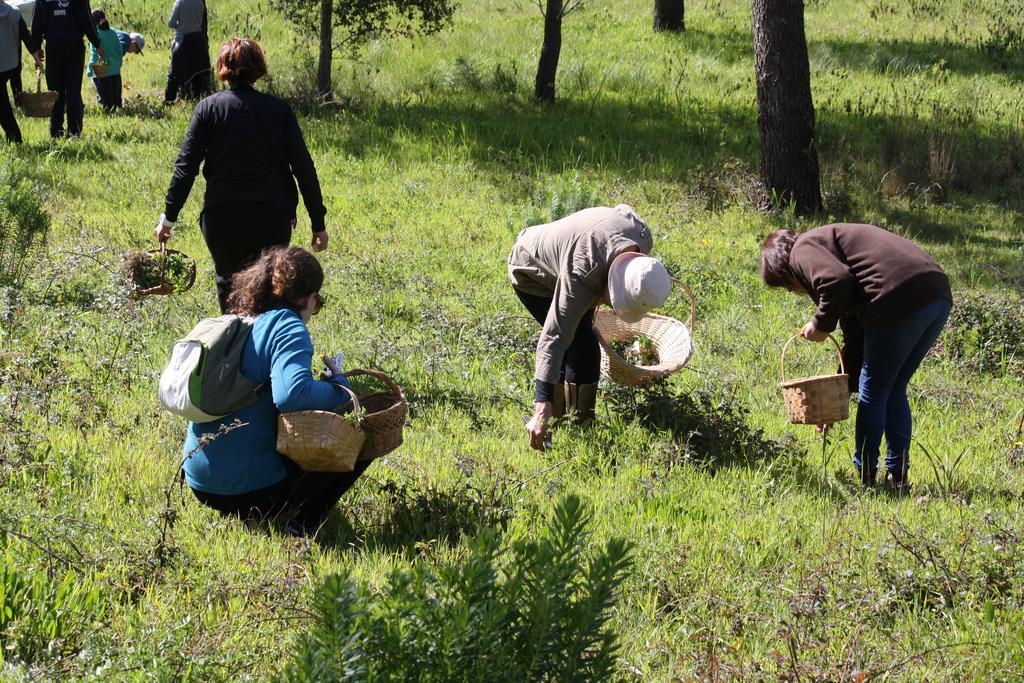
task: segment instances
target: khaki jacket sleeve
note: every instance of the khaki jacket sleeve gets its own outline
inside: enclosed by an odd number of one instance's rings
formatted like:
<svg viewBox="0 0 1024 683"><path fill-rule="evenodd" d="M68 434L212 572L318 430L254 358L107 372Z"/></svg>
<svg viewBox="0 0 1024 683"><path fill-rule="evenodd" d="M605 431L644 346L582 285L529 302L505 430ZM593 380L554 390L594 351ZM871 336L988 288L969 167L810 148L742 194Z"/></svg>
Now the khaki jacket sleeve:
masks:
<svg viewBox="0 0 1024 683"><path fill-rule="evenodd" d="M537 346L535 370L535 379L553 384L558 382L565 353L574 338L579 325L586 312L596 305L600 298L600 291L594 291L593 286L588 280L572 273L566 273L558 278L553 297Z"/></svg>

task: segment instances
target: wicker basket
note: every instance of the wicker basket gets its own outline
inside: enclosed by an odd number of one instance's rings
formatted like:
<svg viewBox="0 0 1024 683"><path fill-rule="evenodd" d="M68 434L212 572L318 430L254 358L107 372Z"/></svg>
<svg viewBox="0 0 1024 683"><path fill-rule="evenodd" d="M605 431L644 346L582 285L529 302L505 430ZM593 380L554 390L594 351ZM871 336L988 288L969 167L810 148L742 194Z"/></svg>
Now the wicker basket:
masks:
<svg viewBox="0 0 1024 683"><path fill-rule="evenodd" d="M161 283L154 287L137 290L135 295L140 297L158 295L166 295L188 291L194 285L196 276L196 268L195 261L185 253L166 247L166 243L161 243L160 249L146 251L154 256L159 254L161 259ZM177 254L188 260L188 277L184 285L178 288L166 282L165 277L167 262L167 257L171 254Z"/></svg>
<svg viewBox="0 0 1024 683"><path fill-rule="evenodd" d="M108 68L108 64L105 62L96 62L91 65L92 70L94 78L104 78L107 76Z"/></svg>
<svg viewBox="0 0 1024 683"><path fill-rule="evenodd" d="M593 326L601 348L601 367L603 375L616 383L629 386L647 386L680 370L688 363L694 353L691 335L695 320L696 302L690 289L678 281L674 280L686 293L690 301L690 314L687 323L669 317L648 313L637 323L627 323L617 316L612 309L600 308L594 311ZM614 349L613 343L632 340L642 336L647 337L651 342L658 360L658 364L647 366L633 365Z"/></svg>
<svg viewBox="0 0 1024 683"><path fill-rule="evenodd" d="M366 437L360 425L335 412L315 410L279 414L276 450L293 461L303 470L314 472L352 472ZM354 415L360 415L360 401L352 391L341 385L335 386L351 395Z"/></svg>
<svg viewBox="0 0 1024 683"><path fill-rule="evenodd" d="M364 375L380 379L386 386L388 390L365 395L359 399L364 411L364 416L361 424L367 438L358 456L358 460L371 460L387 454L398 448L403 443L403 432L407 410L407 403L401 388L387 375L378 371L366 369L356 369L344 374L349 377Z"/></svg>
<svg viewBox="0 0 1024 683"><path fill-rule="evenodd" d="M27 92L21 92L20 97L21 105L27 117L46 118L50 117L54 106L58 97L58 93L50 91L44 92L41 91L41 85L42 71L37 69L37 87L35 93Z"/></svg>
<svg viewBox="0 0 1024 683"><path fill-rule="evenodd" d="M848 419L849 415L849 397L848 378L838 342L829 334L829 339L836 347L840 362L841 374L823 375L791 380L785 379L785 356L789 345L800 336L795 334L785 344L782 352L781 367L782 379L781 386L787 412L790 418L791 423L820 425L829 424Z"/></svg>

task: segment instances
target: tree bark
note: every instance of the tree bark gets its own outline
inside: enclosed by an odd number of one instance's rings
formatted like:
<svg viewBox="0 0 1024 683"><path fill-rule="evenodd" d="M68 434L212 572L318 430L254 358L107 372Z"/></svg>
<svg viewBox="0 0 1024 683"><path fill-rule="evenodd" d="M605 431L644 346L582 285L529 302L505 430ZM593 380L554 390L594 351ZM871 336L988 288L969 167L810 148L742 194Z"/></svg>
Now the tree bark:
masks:
<svg viewBox="0 0 1024 683"><path fill-rule="evenodd" d="M815 116L810 85L809 64L803 17L803 0L752 0L756 87L758 106L758 124L761 140L761 179L779 203L794 202L798 215L806 215L820 211L822 206L819 167L815 144Z"/></svg>
<svg viewBox="0 0 1024 683"><path fill-rule="evenodd" d="M542 45L535 84L535 97L539 102L550 103L555 102L555 83L561 45L561 30L563 6L563 0L547 0L546 5L543 43Z"/></svg>
<svg viewBox="0 0 1024 683"><path fill-rule="evenodd" d="M320 0L319 52L316 79L316 85L317 95L324 101L331 101L333 97L332 90L333 36L333 0Z"/></svg>
<svg viewBox="0 0 1024 683"><path fill-rule="evenodd" d="M681 32L685 31L685 13L684 0L655 0L654 5L654 31L660 31Z"/></svg>

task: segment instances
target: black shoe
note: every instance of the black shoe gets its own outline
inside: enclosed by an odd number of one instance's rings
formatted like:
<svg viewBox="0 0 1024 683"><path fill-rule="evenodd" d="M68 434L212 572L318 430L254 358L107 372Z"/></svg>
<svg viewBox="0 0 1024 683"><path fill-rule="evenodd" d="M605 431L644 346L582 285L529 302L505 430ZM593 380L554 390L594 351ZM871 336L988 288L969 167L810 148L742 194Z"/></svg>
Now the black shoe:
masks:
<svg viewBox="0 0 1024 683"><path fill-rule="evenodd" d="M908 479L906 472L887 472L887 484L894 492L903 493L909 491L911 485Z"/></svg>
<svg viewBox="0 0 1024 683"><path fill-rule="evenodd" d="M297 519L290 519L286 525L286 531L290 536L298 538L303 538L311 536L315 533L315 529L311 530L309 529Z"/></svg>
<svg viewBox="0 0 1024 683"><path fill-rule="evenodd" d="M861 485L865 487L873 487L876 485L877 469L870 469L864 468L859 471Z"/></svg>

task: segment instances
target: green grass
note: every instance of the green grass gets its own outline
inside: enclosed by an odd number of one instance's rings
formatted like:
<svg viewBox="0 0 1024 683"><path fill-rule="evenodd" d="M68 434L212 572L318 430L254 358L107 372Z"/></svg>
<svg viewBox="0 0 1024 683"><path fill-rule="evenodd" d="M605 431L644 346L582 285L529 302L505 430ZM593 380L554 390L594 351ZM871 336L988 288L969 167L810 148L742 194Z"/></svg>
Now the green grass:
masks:
<svg viewBox="0 0 1024 683"><path fill-rule="evenodd" d="M786 423L778 388L781 345L810 317L810 302L762 287L755 276L758 241L773 227L799 223L784 213L759 214L747 200L759 159L748 2L689 2L685 35L653 35L648 1L597 0L566 22L556 107L538 108L529 99L542 26L532 3L500 0L463 3L453 28L429 39L369 45L362 61L337 64L340 107L305 108L301 121L324 188L332 246L324 256L329 304L310 326L317 348L393 374L411 396L411 416L403 449L372 466L313 543L220 518L172 483L185 425L160 410L154 388L172 341L216 308L211 263L198 229L203 183L198 181L171 244L198 259L197 285L187 294L132 303L114 278L124 250L148 248L190 108L159 108L168 42L163 5L126 0L104 6L114 26L146 34L146 55L126 58L127 108L113 117L88 107L83 140L50 144L45 121L20 119L27 144L0 152L32 166L53 219L49 246L22 295L0 300L0 529L11 587L0 607L5 677L232 680L273 676L308 626L314 590L323 577L341 569L372 584L411 564L449 564L466 555L466 536L490 525L517 539L532 534L557 498L575 493L595 510L595 543L620 535L635 543L634 562L612 621L623 642L617 670L621 679L840 678L859 672L896 680L1011 679L1024 675L1020 463L1011 458L1022 393L1024 253L1024 60L1020 56L1021 12L1004 0L914 2L825 0L807 3L807 24L827 212L836 220L875 222L918 241L999 320L950 333L912 385L916 429L910 497L852 485L852 423L840 424L824 448L814 430ZM655 232L655 252L691 286L698 300L695 359L662 393L605 390L595 430L560 432L548 454L529 451L520 418L528 409L535 327L512 295L503 261L525 217L543 215L554 198L574 192L633 205ZM265 3L247 0L212 10L212 41L243 33L261 40L270 61L273 91L301 99L313 58ZM793 373L831 365L824 348L802 346L792 353ZM308 221L301 212L295 243L307 243ZM685 318L686 301L678 296L667 311Z"/></svg>

